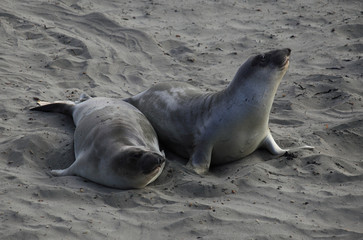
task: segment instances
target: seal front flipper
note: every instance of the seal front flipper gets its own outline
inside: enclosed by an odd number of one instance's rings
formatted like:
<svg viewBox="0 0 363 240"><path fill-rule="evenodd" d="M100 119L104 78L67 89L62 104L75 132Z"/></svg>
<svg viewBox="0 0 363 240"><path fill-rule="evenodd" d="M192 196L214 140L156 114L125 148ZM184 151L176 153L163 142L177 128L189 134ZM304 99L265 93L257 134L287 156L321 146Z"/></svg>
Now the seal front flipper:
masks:
<svg viewBox="0 0 363 240"><path fill-rule="evenodd" d="M281 149L277 144L273 138L269 130L268 133L266 137L263 142L262 141L261 147L267 149L271 154L276 155L282 155L284 154L289 150L285 149Z"/></svg>
<svg viewBox="0 0 363 240"><path fill-rule="evenodd" d="M315 148L314 147L306 145L300 147L288 149L284 149L280 148L273 138L269 130L268 133L268 134L264 140L261 145L261 147L267 149L271 154L276 155L282 155L286 153L287 152L295 151L301 149L307 149L311 150Z"/></svg>
<svg viewBox="0 0 363 240"><path fill-rule="evenodd" d="M194 150L186 166L190 168L194 171L199 174L205 174L208 172L211 162L211 158L213 147L214 146L210 143L199 143L194 149Z"/></svg>
<svg viewBox="0 0 363 240"><path fill-rule="evenodd" d="M76 174L73 170L74 166L73 166L76 161L72 164L72 165L65 169L63 169L51 170L51 174L54 176L65 176L76 175Z"/></svg>
<svg viewBox="0 0 363 240"><path fill-rule="evenodd" d="M51 174L54 176L62 176L75 175L73 174L69 174L67 170L69 169L67 168L68 169L51 170Z"/></svg>
<svg viewBox="0 0 363 240"><path fill-rule="evenodd" d="M51 174L54 176L71 176L78 175L83 176L84 174L85 169L87 169L87 164L89 164L88 160L89 154L95 155L91 148L88 152L81 152L77 155L75 160L69 167L65 169L61 169L51 170Z"/></svg>

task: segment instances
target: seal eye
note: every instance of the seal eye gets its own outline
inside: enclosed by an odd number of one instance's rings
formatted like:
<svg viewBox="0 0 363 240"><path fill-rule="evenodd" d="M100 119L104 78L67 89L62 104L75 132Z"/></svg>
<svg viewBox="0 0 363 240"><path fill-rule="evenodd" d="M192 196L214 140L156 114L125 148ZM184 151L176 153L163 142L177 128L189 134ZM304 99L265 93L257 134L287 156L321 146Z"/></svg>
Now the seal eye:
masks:
<svg viewBox="0 0 363 240"><path fill-rule="evenodd" d="M260 54L262 55L259 55L259 60L258 58L259 62L259 65L262 67L264 67L268 65L270 59L269 55L264 54Z"/></svg>
<svg viewBox="0 0 363 240"><path fill-rule="evenodd" d="M263 63L266 61L266 58L264 54L260 56L260 62Z"/></svg>
<svg viewBox="0 0 363 240"><path fill-rule="evenodd" d="M141 158L143 154L143 152L136 151L130 154L130 160L135 161L133 160L137 160Z"/></svg>

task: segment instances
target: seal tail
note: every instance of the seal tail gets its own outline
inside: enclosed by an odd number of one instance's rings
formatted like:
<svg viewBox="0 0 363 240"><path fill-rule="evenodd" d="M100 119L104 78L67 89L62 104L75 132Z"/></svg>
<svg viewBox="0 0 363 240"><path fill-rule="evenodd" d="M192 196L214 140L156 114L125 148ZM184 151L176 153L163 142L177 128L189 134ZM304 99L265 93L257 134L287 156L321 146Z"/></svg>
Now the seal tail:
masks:
<svg viewBox="0 0 363 240"><path fill-rule="evenodd" d="M32 111L54 112L62 113L68 115L72 115L75 104L74 102L68 101L57 101L52 103L43 101L39 101L36 103L40 106L29 109Z"/></svg>

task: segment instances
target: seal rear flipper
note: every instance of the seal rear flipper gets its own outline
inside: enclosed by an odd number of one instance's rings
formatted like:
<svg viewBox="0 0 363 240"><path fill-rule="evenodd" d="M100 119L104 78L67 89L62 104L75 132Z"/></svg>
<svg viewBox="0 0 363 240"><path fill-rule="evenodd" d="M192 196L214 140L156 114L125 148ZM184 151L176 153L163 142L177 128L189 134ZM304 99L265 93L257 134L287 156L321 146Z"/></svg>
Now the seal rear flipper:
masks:
<svg viewBox="0 0 363 240"><path fill-rule="evenodd" d="M70 101L57 101L53 103L51 103L43 101L39 101L37 102L39 106L29 109L32 111L54 112L62 113L68 115L72 115L73 109L75 105L75 103Z"/></svg>
<svg viewBox="0 0 363 240"><path fill-rule="evenodd" d="M212 152L213 148L212 143L205 142L201 142L203 143L199 143L195 148L194 151L191 156L188 163L187 162L187 167L191 168L193 171L200 175L202 175L208 173L211 162Z"/></svg>
<svg viewBox="0 0 363 240"><path fill-rule="evenodd" d="M133 100L132 102L132 97L127 97L129 98L123 98L122 100L125 102L132 104Z"/></svg>
<svg viewBox="0 0 363 240"><path fill-rule="evenodd" d="M92 98L92 97L85 93L82 93L78 101L74 102L77 104L88 100Z"/></svg>

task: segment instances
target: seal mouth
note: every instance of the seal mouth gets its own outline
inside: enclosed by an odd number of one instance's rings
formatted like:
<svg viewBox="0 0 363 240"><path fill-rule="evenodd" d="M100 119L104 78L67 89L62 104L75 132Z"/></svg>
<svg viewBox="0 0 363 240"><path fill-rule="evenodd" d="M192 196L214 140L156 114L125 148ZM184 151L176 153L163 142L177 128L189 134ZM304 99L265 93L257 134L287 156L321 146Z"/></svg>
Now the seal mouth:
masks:
<svg viewBox="0 0 363 240"><path fill-rule="evenodd" d="M154 164L151 166L149 165L148 167L143 170L143 174L148 175L150 174L153 175L157 173L164 167L165 163L165 159L163 158L158 158L156 161L156 162L150 164Z"/></svg>
<svg viewBox="0 0 363 240"><path fill-rule="evenodd" d="M281 70L283 70L287 69L287 68L289 65L289 55L287 55L281 65Z"/></svg>
<svg viewBox="0 0 363 240"><path fill-rule="evenodd" d="M152 173L156 173L160 171L161 167L161 165L156 167L155 168L152 172Z"/></svg>
<svg viewBox="0 0 363 240"><path fill-rule="evenodd" d="M291 49L287 48L286 50L287 52L283 63L283 67L284 69L288 67L289 63L290 56L291 52Z"/></svg>
<svg viewBox="0 0 363 240"><path fill-rule="evenodd" d="M163 169L164 169L165 163L164 161L163 163L162 163L159 165L155 166L153 170L148 173L144 173L145 175L154 176L154 177L160 174Z"/></svg>

